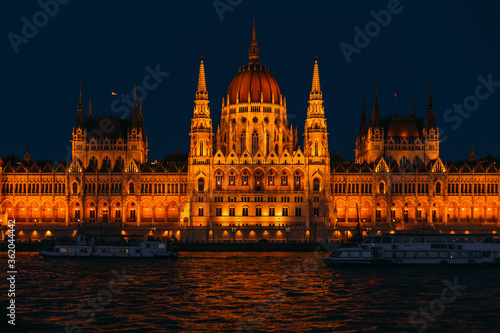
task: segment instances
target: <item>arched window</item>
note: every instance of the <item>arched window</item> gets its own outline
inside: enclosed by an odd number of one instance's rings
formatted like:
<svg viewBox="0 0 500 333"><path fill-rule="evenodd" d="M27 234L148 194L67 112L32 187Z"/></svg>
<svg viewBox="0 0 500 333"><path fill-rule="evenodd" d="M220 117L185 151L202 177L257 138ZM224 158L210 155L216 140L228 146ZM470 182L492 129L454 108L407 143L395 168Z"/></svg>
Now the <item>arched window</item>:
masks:
<svg viewBox="0 0 500 333"><path fill-rule="evenodd" d="M319 144L317 139L314 144L314 156L318 156L319 154Z"/></svg>
<svg viewBox="0 0 500 333"><path fill-rule="evenodd" d="M243 154L246 148L246 134L244 130L241 134L240 142L241 150L241 154Z"/></svg>
<svg viewBox="0 0 500 333"><path fill-rule="evenodd" d="M296 190L300 190L301 184L301 177L299 172L297 170L294 175L294 187Z"/></svg>
<svg viewBox="0 0 500 333"><path fill-rule="evenodd" d="M319 191L320 189L320 182L318 178L314 178L313 183L313 191Z"/></svg>
<svg viewBox="0 0 500 333"><path fill-rule="evenodd" d="M441 184L442 183L438 182L436 184L436 194L441 194Z"/></svg>
<svg viewBox="0 0 500 333"><path fill-rule="evenodd" d="M259 142L258 134L257 131L254 131L252 134L252 153L253 155L256 154L259 148L258 146Z"/></svg>
<svg viewBox="0 0 500 333"><path fill-rule="evenodd" d="M203 153L203 141L200 141L199 150L199 155L201 156L205 155Z"/></svg>
<svg viewBox="0 0 500 333"><path fill-rule="evenodd" d="M134 194L134 184L135 183L131 182L129 184L129 194Z"/></svg>
<svg viewBox="0 0 500 333"><path fill-rule="evenodd" d="M203 207L199 207L198 210L198 216L204 216L204 209Z"/></svg>
<svg viewBox="0 0 500 333"><path fill-rule="evenodd" d="M217 190L221 190L222 188L222 180L223 178L222 173L220 170L216 172L215 181L215 185Z"/></svg>
<svg viewBox="0 0 500 333"><path fill-rule="evenodd" d="M78 186L76 182L75 181L72 185L72 192L73 194L77 194L78 192Z"/></svg>
<svg viewBox="0 0 500 333"><path fill-rule="evenodd" d="M198 191L204 191L204 180L203 178L199 178L198 181Z"/></svg>
<svg viewBox="0 0 500 333"><path fill-rule="evenodd" d="M380 194L384 194L385 192L385 184L382 182L380 182L379 185L379 192Z"/></svg>

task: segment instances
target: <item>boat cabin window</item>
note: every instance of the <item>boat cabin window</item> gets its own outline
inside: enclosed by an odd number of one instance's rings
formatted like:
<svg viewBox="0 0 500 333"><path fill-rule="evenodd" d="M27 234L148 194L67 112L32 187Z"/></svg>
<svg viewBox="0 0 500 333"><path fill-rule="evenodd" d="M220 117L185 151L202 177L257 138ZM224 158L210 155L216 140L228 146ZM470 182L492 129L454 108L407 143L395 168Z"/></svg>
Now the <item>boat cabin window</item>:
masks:
<svg viewBox="0 0 500 333"><path fill-rule="evenodd" d="M359 258L360 256L360 252L356 251L351 251L350 253L350 257L353 258Z"/></svg>
<svg viewBox="0 0 500 333"><path fill-rule="evenodd" d="M384 253L384 257L387 258L392 258L393 256L393 252L391 251L385 251Z"/></svg>
<svg viewBox="0 0 500 333"><path fill-rule="evenodd" d="M135 253L137 253L137 254L141 252L140 249L135 249Z"/></svg>
<svg viewBox="0 0 500 333"><path fill-rule="evenodd" d="M405 257L404 252L405 251L397 251L395 252L395 256L397 259L401 259Z"/></svg>
<svg viewBox="0 0 500 333"><path fill-rule="evenodd" d="M367 237L365 241L365 243L372 243L373 239L373 237Z"/></svg>
<svg viewBox="0 0 500 333"><path fill-rule="evenodd" d="M431 259L437 259L438 257L438 252L434 251L430 251L432 252L428 252L428 258Z"/></svg>
<svg viewBox="0 0 500 333"><path fill-rule="evenodd" d="M151 244L146 244L146 248L151 248Z"/></svg>
<svg viewBox="0 0 500 333"><path fill-rule="evenodd" d="M390 244L392 241L391 237L382 237L382 243L386 244Z"/></svg>
<svg viewBox="0 0 500 333"><path fill-rule="evenodd" d="M374 237L373 241L372 243L376 244L380 244L381 242L381 237Z"/></svg>
<svg viewBox="0 0 500 333"><path fill-rule="evenodd" d="M67 248L60 248L58 249L60 253L67 253Z"/></svg>
<svg viewBox="0 0 500 333"><path fill-rule="evenodd" d="M406 253L406 257L410 259L414 259L416 257L416 253L413 251L407 251Z"/></svg>
<svg viewBox="0 0 500 333"><path fill-rule="evenodd" d="M340 257L341 258L347 258L349 253L347 252L341 252Z"/></svg>
<svg viewBox="0 0 500 333"><path fill-rule="evenodd" d="M371 252L369 251L362 251L362 257L365 258L371 258Z"/></svg>
<svg viewBox="0 0 500 333"><path fill-rule="evenodd" d="M450 251L449 254L450 259L457 259L458 257L458 252L454 251Z"/></svg>
<svg viewBox="0 0 500 333"><path fill-rule="evenodd" d="M440 259L444 259L448 258L448 253L445 251L440 251L439 253L439 257Z"/></svg>
<svg viewBox="0 0 500 333"><path fill-rule="evenodd" d="M471 258L481 258L481 252L479 251L471 251Z"/></svg>
<svg viewBox="0 0 500 333"><path fill-rule="evenodd" d="M427 252L422 251L418 251L417 253L417 257L420 258L426 258L427 256Z"/></svg>
<svg viewBox="0 0 500 333"><path fill-rule="evenodd" d="M414 237L413 239L413 243L424 243L424 237Z"/></svg>
<svg viewBox="0 0 500 333"><path fill-rule="evenodd" d="M482 253L482 257L485 258L490 258L491 256L491 251L483 251Z"/></svg>
<svg viewBox="0 0 500 333"><path fill-rule="evenodd" d="M163 249L165 248L165 244L160 244L159 243L158 248Z"/></svg>
<svg viewBox="0 0 500 333"><path fill-rule="evenodd" d="M460 253L460 257L466 259L470 258L470 253L467 251L461 251Z"/></svg>
<svg viewBox="0 0 500 333"><path fill-rule="evenodd" d="M403 238L401 237L394 237L393 240L394 243L403 243Z"/></svg>

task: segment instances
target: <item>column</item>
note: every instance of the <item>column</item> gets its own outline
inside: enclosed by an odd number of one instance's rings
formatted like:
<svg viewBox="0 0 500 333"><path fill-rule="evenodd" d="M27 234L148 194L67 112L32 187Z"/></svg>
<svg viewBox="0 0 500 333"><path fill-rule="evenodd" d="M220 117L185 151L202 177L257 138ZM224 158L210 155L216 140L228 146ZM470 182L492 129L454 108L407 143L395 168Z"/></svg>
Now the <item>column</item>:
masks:
<svg viewBox="0 0 500 333"><path fill-rule="evenodd" d="M52 222L55 223L55 221L57 213L56 209L54 205L52 205Z"/></svg>
<svg viewBox="0 0 500 333"><path fill-rule="evenodd" d="M137 223L137 227L140 227L141 217L141 209L140 205L136 205L137 212L136 219Z"/></svg>
<svg viewBox="0 0 500 333"><path fill-rule="evenodd" d="M69 215L70 205L68 202L66 206L65 217L65 225L68 226L69 226Z"/></svg>
<svg viewBox="0 0 500 333"><path fill-rule="evenodd" d="M443 221L445 225L446 226L447 226L448 220L448 216L449 210L446 204L444 206L444 212Z"/></svg>

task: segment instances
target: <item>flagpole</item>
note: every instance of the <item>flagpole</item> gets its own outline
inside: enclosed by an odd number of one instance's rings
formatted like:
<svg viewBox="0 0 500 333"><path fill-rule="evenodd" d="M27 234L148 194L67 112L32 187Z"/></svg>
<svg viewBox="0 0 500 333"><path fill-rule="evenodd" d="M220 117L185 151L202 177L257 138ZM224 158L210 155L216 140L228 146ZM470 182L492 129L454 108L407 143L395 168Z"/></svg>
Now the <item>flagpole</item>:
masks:
<svg viewBox="0 0 500 333"><path fill-rule="evenodd" d="M113 92L111 89L110 107L110 116L112 116L112 104Z"/></svg>

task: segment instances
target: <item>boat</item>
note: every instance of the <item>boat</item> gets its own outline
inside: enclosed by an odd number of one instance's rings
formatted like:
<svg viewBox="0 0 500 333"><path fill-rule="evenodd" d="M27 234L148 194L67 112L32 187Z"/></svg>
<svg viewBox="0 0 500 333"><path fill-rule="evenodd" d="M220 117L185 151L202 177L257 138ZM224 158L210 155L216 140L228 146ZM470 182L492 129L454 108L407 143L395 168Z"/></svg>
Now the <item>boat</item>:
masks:
<svg viewBox="0 0 500 333"><path fill-rule="evenodd" d="M427 235L419 234L382 234L384 235L366 236L358 246L349 245L345 247L341 246L334 250L328 258L323 260L328 265L446 265L500 265L500 236L493 234L431 234Z"/></svg>
<svg viewBox="0 0 500 333"><path fill-rule="evenodd" d="M136 241L124 240L117 242L97 242L94 237L90 237L80 234L77 238L76 244L63 243L54 245L53 250L39 250L39 254L45 257L83 257L92 258L96 257L109 258L178 258L178 247L171 242L158 241L149 236L147 241Z"/></svg>

